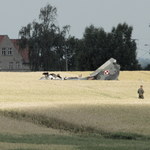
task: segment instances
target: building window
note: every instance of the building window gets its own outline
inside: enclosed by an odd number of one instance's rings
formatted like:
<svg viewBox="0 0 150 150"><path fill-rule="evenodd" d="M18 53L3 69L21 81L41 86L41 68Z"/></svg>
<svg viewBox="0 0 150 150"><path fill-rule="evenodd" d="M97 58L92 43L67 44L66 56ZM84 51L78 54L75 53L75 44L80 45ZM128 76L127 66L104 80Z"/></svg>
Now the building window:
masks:
<svg viewBox="0 0 150 150"><path fill-rule="evenodd" d="M9 62L9 69L12 70L13 70L13 62Z"/></svg>
<svg viewBox="0 0 150 150"><path fill-rule="evenodd" d="M8 48L8 55L12 55L12 48Z"/></svg>
<svg viewBox="0 0 150 150"><path fill-rule="evenodd" d="M16 62L16 69L20 69L20 63L18 62Z"/></svg>
<svg viewBox="0 0 150 150"><path fill-rule="evenodd" d="M6 54L6 48L2 48L2 55L5 56Z"/></svg>
<svg viewBox="0 0 150 150"><path fill-rule="evenodd" d="M12 52L12 48L2 48L2 55L4 56L8 55L12 55L13 53Z"/></svg>
<svg viewBox="0 0 150 150"><path fill-rule="evenodd" d="M8 55L12 55L12 51L8 51Z"/></svg>

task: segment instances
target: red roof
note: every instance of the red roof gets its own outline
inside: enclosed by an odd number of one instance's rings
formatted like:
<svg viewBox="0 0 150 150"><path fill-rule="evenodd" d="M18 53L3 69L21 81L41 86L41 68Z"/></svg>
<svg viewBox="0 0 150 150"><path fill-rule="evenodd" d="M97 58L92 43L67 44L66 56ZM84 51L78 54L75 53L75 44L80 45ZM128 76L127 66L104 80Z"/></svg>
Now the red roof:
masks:
<svg viewBox="0 0 150 150"><path fill-rule="evenodd" d="M18 51L22 57L24 62L27 63L29 63L29 50L27 48L22 50L19 49L19 45L18 44L19 40L17 39L10 39L16 49L17 51L18 49ZM0 44L3 40L3 39L8 35L0 35Z"/></svg>
<svg viewBox="0 0 150 150"><path fill-rule="evenodd" d="M0 35L0 43L1 43L3 39L5 36L6 35Z"/></svg>
<svg viewBox="0 0 150 150"><path fill-rule="evenodd" d="M18 51L21 55L25 63L29 63L29 50L26 48L22 50L19 49L19 43L18 45L19 40L17 39L11 39L11 40L14 45L14 46Z"/></svg>

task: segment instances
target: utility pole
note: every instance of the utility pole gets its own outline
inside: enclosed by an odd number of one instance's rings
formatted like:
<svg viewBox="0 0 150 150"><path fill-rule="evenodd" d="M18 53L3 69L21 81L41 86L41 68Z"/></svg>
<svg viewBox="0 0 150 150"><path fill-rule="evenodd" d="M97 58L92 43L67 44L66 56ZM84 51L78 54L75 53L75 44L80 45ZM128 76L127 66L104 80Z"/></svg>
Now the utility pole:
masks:
<svg viewBox="0 0 150 150"><path fill-rule="evenodd" d="M66 71L68 71L68 53L66 48L65 52L65 56L66 66Z"/></svg>

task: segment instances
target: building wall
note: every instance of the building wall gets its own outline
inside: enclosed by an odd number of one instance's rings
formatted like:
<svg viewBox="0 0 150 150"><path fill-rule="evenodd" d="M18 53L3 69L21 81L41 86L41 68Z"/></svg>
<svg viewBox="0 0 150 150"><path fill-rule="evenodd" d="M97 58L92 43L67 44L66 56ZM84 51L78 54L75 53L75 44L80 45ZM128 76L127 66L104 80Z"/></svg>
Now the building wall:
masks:
<svg viewBox="0 0 150 150"><path fill-rule="evenodd" d="M23 59L19 52L18 51L15 47L14 45L7 35L6 34L2 40L1 39L0 46L0 70L3 71L21 71L30 70L28 65L24 65L23 63Z"/></svg>

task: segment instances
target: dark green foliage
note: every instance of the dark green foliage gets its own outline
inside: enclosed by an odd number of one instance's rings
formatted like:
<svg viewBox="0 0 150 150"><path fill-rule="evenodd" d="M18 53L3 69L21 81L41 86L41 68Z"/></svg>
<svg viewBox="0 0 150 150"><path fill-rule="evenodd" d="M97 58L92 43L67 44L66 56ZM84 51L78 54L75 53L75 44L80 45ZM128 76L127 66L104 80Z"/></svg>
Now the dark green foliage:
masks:
<svg viewBox="0 0 150 150"><path fill-rule="evenodd" d="M110 58L107 46L107 33L102 29L104 28L95 28L92 24L91 26L86 28L85 31L83 39L81 44L80 51L78 51L78 69L81 70L93 70L97 68L101 65L107 60Z"/></svg>
<svg viewBox="0 0 150 150"><path fill-rule="evenodd" d="M32 71L43 70L59 71L78 70L85 71L90 70L94 70L111 58L115 58L121 66L121 70L137 70L141 68L136 58L136 49L137 49L135 40L132 39L132 34L133 28L125 23L123 24L118 24L118 26L113 28L110 33L106 33L103 28L97 28L92 25L86 28L82 39L77 39L74 37L69 36L68 38L66 37L69 32L70 26L64 26L61 30L56 24L57 9L49 4L47 6L41 9L39 16L39 22L34 21L21 29L19 33L21 39L19 43L21 49L28 47L29 51L30 66Z"/></svg>
<svg viewBox="0 0 150 150"><path fill-rule="evenodd" d="M146 70L150 70L150 64L149 64L143 69Z"/></svg>
<svg viewBox="0 0 150 150"><path fill-rule="evenodd" d="M77 69L76 67L77 61L76 59L77 55L76 57L77 51L79 48L79 41L81 40L79 40L74 37L69 36L69 37L66 41L66 59L64 60L68 60L66 62L66 68L67 66L66 70L70 70L73 71Z"/></svg>
<svg viewBox="0 0 150 150"><path fill-rule="evenodd" d="M132 35L132 30L134 29L125 23L123 24L119 24L116 28L114 27L110 33L106 33L103 28L95 28L92 24L91 26L86 28L82 42L82 47L78 52L78 69L81 70L93 70L100 66L101 65L106 61L112 57L116 59L121 66L122 71L123 70L135 70L140 69L138 62L136 59L136 41L131 39Z"/></svg>
<svg viewBox="0 0 150 150"><path fill-rule="evenodd" d="M136 59L136 44L135 40L131 39L132 35L133 28L125 23L124 24L120 24L115 28L112 29L112 38L113 42L112 43L112 47L114 52L113 53L113 57L115 57L118 61L121 66L122 70L135 70L139 69L138 61Z"/></svg>
<svg viewBox="0 0 150 150"><path fill-rule="evenodd" d="M20 44L19 44L21 49L25 48L26 46L29 50L29 54L30 64L31 70L35 71L38 70L65 70L64 63L65 65L65 42L66 38L65 37L69 29L69 26L65 26L62 30L57 26L55 24L57 13L57 9L49 4L47 6L41 9L39 17L39 22L34 21L21 29L19 33L21 37Z"/></svg>

